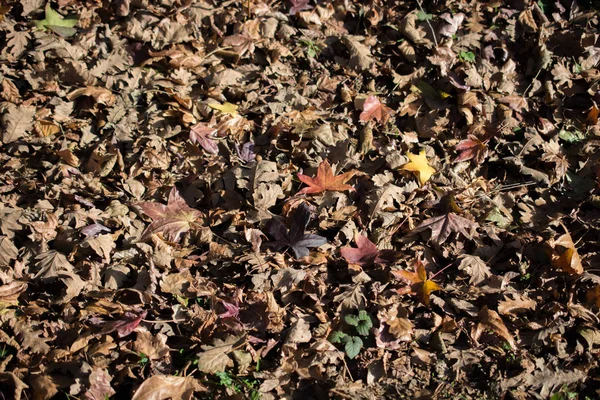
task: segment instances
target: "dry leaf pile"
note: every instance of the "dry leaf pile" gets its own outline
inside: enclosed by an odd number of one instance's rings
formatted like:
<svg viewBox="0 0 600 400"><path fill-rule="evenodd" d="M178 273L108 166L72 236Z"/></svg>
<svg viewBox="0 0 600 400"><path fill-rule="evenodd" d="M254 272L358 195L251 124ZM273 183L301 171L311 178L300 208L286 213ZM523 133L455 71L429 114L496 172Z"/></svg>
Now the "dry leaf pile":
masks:
<svg viewBox="0 0 600 400"><path fill-rule="evenodd" d="M8 0L0 7L0 377L2 399L53 399L340 398L599 399L600 219L600 20L590 1L440 2L385 1L245 0L78 1Z"/></svg>

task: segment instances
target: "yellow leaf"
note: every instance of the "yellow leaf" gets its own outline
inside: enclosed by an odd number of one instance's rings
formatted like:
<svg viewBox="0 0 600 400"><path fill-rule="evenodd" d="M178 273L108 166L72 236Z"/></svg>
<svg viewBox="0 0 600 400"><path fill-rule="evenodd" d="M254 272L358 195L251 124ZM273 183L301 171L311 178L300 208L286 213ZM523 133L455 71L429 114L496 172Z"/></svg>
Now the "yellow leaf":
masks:
<svg viewBox="0 0 600 400"><path fill-rule="evenodd" d="M421 185L424 185L431 177L436 171L435 169L428 164L428 162L425 151L421 150L419 154L408 153L407 155L410 161L410 162L401 167L402 169L407 171L416 172L418 175L419 180Z"/></svg>
<svg viewBox="0 0 600 400"><path fill-rule="evenodd" d="M232 116L236 116L237 112L238 106L228 102L224 102L226 103L220 104L209 103L208 106L221 112Z"/></svg>

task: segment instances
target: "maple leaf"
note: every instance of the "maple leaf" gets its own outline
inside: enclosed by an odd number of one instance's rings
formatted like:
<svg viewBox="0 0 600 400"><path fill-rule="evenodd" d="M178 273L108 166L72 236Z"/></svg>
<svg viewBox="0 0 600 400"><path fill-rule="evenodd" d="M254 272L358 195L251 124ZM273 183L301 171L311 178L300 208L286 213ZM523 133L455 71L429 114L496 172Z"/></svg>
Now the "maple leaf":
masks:
<svg viewBox="0 0 600 400"><path fill-rule="evenodd" d="M414 266L414 272L404 270L398 271L392 271L395 277L410 284L411 287L399 289L396 291L401 294L406 294L408 293L417 295L419 299L424 305L428 306L430 301L430 296L431 292L441 290L441 288L438 284L427 278L427 273L424 265L420 259L417 259Z"/></svg>
<svg viewBox="0 0 600 400"><path fill-rule="evenodd" d="M460 153L454 162L459 162L474 159L478 163L482 163L488 155L487 141L489 140L482 141L477 137L472 135L468 135L468 139L466 139L458 143L458 145L454 148Z"/></svg>
<svg viewBox="0 0 600 400"><path fill-rule="evenodd" d="M296 174L299 180L308 185L308 186L297 193L299 194L314 194L323 192L328 190L335 191L353 190L352 186L345 184L348 180L352 178L356 172L355 170L344 173L340 175L334 176L333 172L328 160L325 160L319 165L316 177L312 178L303 174Z"/></svg>
<svg viewBox="0 0 600 400"><path fill-rule="evenodd" d="M376 245L365 236L358 234L355 237L357 248L345 247L341 249L341 255L345 258L348 263L362 265L360 266L373 264L386 265L394 261L398 253L393 250L379 250Z"/></svg>
<svg viewBox="0 0 600 400"><path fill-rule="evenodd" d="M359 117L360 121L367 122L374 119L379 122L385 124L393 112L392 110L380 102L378 98L374 96L368 96L364 103L362 112Z"/></svg>
<svg viewBox="0 0 600 400"><path fill-rule="evenodd" d="M205 124L201 123L198 123L191 128L190 133L190 140L192 143L196 143L203 147L206 151L212 154L217 154L219 151L217 143L212 139L217 131L216 129L211 128Z"/></svg>
<svg viewBox="0 0 600 400"><path fill-rule="evenodd" d="M299 12L307 10L314 8L308 4L310 0L289 0L292 5L292 6L289 11L289 15L294 15Z"/></svg>
<svg viewBox="0 0 600 400"><path fill-rule="evenodd" d="M166 239L172 242L177 242L182 234L188 231L203 215L201 212L188 206L175 187L170 192L167 205L162 204L155 202L140 202L135 205L145 214L153 220L143 233L140 240L146 240L153 233L163 233Z"/></svg>
<svg viewBox="0 0 600 400"><path fill-rule="evenodd" d="M268 222L266 227L267 232L276 240L268 244L278 251L284 248L291 248L294 252L296 258L301 258L309 255L309 248L318 247L328 242L325 238L314 234L305 234L304 232L310 220L310 209L304 202L298 206L292 219L292 223L289 230L278 219L273 219Z"/></svg>
<svg viewBox="0 0 600 400"><path fill-rule="evenodd" d="M423 185L427 182L436 171L434 168L429 165L427 159L425 150L421 150L419 154L408 153L407 156L409 158L410 162L402 166L401 169L408 171L417 173L419 180L420 184Z"/></svg>
<svg viewBox="0 0 600 400"><path fill-rule="evenodd" d="M478 226L477 223L451 212L437 217L432 217L422 222L419 226L414 229L412 233L416 233L421 232L427 229L431 229L431 240L439 244L445 242L452 232L457 232L470 239L473 237L473 233Z"/></svg>

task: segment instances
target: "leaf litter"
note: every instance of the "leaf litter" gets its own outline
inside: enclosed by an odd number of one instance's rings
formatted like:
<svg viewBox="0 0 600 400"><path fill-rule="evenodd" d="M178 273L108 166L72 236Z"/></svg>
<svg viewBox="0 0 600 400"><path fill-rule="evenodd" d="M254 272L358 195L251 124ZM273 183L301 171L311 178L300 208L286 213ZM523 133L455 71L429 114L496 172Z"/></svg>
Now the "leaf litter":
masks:
<svg viewBox="0 0 600 400"><path fill-rule="evenodd" d="M3 397L19 399L318 398L582 398L598 398L600 278L596 266L600 263L599 41L599 19L591 2L443 2L253 1L114 2L25 0L4 2L0 9L0 142L0 360Z"/></svg>

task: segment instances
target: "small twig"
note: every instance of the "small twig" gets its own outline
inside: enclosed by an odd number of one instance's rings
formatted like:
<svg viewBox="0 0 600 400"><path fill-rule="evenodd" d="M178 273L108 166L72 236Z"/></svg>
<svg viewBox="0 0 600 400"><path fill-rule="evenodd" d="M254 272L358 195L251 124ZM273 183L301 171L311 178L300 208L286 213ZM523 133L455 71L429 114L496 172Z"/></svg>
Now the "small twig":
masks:
<svg viewBox="0 0 600 400"><path fill-rule="evenodd" d="M424 10L422 6L421 0L417 0L417 3L420 9L425 15L425 20L431 31L436 48L438 47L438 44L436 36L432 26L429 21L429 20L426 16L427 13Z"/></svg>

